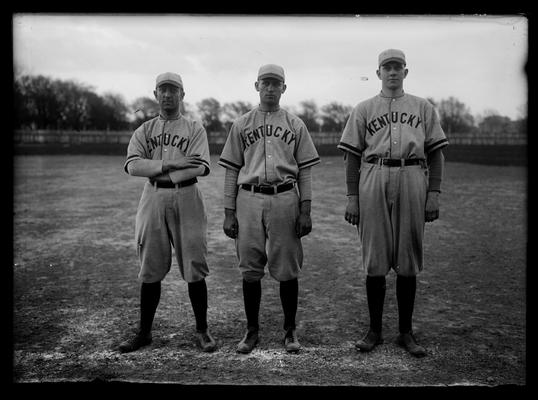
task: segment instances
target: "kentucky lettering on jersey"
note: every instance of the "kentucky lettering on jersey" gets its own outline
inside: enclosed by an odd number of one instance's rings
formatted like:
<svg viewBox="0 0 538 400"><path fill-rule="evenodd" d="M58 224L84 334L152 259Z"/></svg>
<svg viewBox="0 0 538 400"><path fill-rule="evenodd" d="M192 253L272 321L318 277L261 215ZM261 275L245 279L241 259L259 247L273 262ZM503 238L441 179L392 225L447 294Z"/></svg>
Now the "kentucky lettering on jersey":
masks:
<svg viewBox="0 0 538 400"><path fill-rule="evenodd" d="M390 113L390 119L388 112L378 117L375 117L366 124L366 130L372 135L373 135L386 126L398 123L402 124L406 124L414 128L418 128L422 121L420 117L416 115L404 112L400 112L396 111Z"/></svg>
<svg viewBox="0 0 538 400"><path fill-rule="evenodd" d="M127 158L123 168L128 172L128 165L138 160L149 160L153 162L138 163L138 172L144 167L143 176L151 176L162 173L162 160L175 159L186 155L199 154L202 160L202 164L206 167L205 176L210 172L210 157L206 131L200 122L188 119L179 114L178 118L168 119L158 116L145 122L136 129L131 138L127 150ZM171 175L171 180L176 177Z"/></svg>
<svg viewBox="0 0 538 400"><path fill-rule="evenodd" d="M351 152L365 160L372 157L409 158L425 159L427 154L448 144L448 141L440 124L438 114L433 105L426 99L408 94L393 98L384 96L380 94L359 103L354 107L347 121L337 148L341 150Z"/></svg>
<svg viewBox="0 0 538 400"><path fill-rule="evenodd" d="M275 127L272 125L261 125L253 130L246 130L241 136L241 141L245 148L247 148L259 140L265 137L272 137L278 138L283 141L288 145L290 145L296 141L296 135L290 130L279 126Z"/></svg>
<svg viewBox="0 0 538 400"><path fill-rule="evenodd" d="M300 169L307 168L319 163L320 159L311 137L303 121L294 115L283 109L272 112L263 112L257 107L240 117L233 123L220 156L218 164L224 167L238 171L238 184L276 184L296 181Z"/></svg>
<svg viewBox="0 0 538 400"><path fill-rule="evenodd" d="M156 148L162 145L176 147L181 151L186 152L190 141L189 138L177 135L163 134L159 134L159 135L151 137L147 140L146 138L147 148L150 153Z"/></svg>

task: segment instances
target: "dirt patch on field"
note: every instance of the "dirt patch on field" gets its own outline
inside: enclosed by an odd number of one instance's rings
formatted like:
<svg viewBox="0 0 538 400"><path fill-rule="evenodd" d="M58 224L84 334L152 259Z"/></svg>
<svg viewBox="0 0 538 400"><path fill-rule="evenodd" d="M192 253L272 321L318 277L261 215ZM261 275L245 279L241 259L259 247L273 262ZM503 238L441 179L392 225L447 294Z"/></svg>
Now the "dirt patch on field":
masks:
<svg viewBox="0 0 538 400"><path fill-rule="evenodd" d="M209 325L220 346L212 355L199 352L194 343L194 321L185 283L180 278L176 264L164 281L161 300L155 320L153 344L138 352L120 356L114 349L120 341L134 332L138 315L137 262L133 239L135 214L143 182L122 172L123 156L19 156L15 157L13 293L14 302L13 345L13 381L18 382L86 382L90 381L161 382L186 384L368 386L521 385L526 384L526 170L522 167L496 167L447 162L440 220L426 226L426 269L419 275L414 323L417 339L428 350L428 357L415 359L393 343L398 331L394 273L388 276L384 318L385 343L369 354L356 353L353 343L367 330L368 321L365 289L356 230L342 220L345 204L343 169L340 157L325 157L321 165L314 168L313 232L303 240L305 260L300 283L298 331L303 350L298 356L285 353L282 344L282 315L277 283L268 276L262 281L261 343L251 355L236 355L235 348L243 333L245 323L240 276L237 269L233 242L222 234L222 198L223 170L213 161L213 173L200 181L208 213L208 240L211 274L207 279L209 298Z"/></svg>

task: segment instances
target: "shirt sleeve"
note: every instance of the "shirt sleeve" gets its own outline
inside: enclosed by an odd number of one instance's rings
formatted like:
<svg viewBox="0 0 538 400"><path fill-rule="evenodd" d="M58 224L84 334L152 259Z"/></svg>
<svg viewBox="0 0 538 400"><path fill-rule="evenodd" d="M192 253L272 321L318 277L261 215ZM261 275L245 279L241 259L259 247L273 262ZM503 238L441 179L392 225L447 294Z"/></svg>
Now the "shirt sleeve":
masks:
<svg viewBox="0 0 538 400"><path fill-rule="evenodd" d="M439 117L437 111L431 103L427 102L425 108L425 137L424 150L426 154L430 153L435 150L440 149L448 145L448 141L444 132L441 126Z"/></svg>
<svg viewBox="0 0 538 400"><path fill-rule="evenodd" d="M359 193L360 170L361 162L359 157L355 154L351 152L346 152L344 155L345 172L346 180L347 195L358 195Z"/></svg>
<svg viewBox="0 0 538 400"><path fill-rule="evenodd" d="M308 130L303 122L299 121L298 131L299 133L298 139L295 150L295 157L299 170L310 167L320 163L320 159L319 155Z"/></svg>
<svg viewBox="0 0 538 400"><path fill-rule="evenodd" d="M210 154L208 142L207 135L205 128L198 122L194 121L193 125L194 133L192 141L187 151L186 155L190 155L199 154L203 164L206 168L205 172L203 176L209 175L210 169Z"/></svg>
<svg viewBox="0 0 538 400"><path fill-rule="evenodd" d="M244 145L241 136L241 131L236 121L231 128L217 164L223 167L228 169L232 169L238 171L243 167L244 163L244 157L243 153L244 149Z"/></svg>
<svg viewBox="0 0 538 400"><path fill-rule="evenodd" d="M229 209L236 210L236 201L238 190L237 180L238 178L238 171L231 168L227 168L225 173L224 194L224 207Z"/></svg>
<svg viewBox="0 0 538 400"><path fill-rule="evenodd" d="M438 149L428 153L427 159L429 170L428 191L439 191L440 193L442 178L443 180L444 166L444 156L441 149Z"/></svg>
<svg viewBox="0 0 538 400"><path fill-rule="evenodd" d="M170 171L169 174L170 178L173 183L177 183L197 176L207 176L210 172L210 155L207 134L204 127L196 121L193 121L192 130L193 128L193 133L191 141L187 149L186 156L198 154L202 161L203 169L202 167L183 169Z"/></svg>
<svg viewBox="0 0 538 400"><path fill-rule="evenodd" d="M312 188L311 190L312 179L311 168L307 167L299 170L297 182L299 188L300 202L307 200L312 200Z"/></svg>
<svg viewBox="0 0 538 400"><path fill-rule="evenodd" d="M365 148L364 131L365 133L365 120L358 104L352 111L347 121L337 148L343 151L352 153L360 158Z"/></svg>
<svg viewBox="0 0 538 400"><path fill-rule="evenodd" d="M162 173L162 160L156 160L150 159L147 149L147 145L145 137L145 124L136 129L131 138L127 150L127 157L124 166L124 171L130 175L137 176L151 177Z"/></svg>

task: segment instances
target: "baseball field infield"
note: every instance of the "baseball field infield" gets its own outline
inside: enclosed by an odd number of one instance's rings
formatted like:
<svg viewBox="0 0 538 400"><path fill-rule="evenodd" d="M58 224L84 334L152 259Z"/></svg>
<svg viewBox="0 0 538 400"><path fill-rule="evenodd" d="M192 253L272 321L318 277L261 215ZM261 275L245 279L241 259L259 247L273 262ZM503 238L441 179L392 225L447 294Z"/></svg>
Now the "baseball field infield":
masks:
<svg viewBox="0 0 538 400"><path fill-rule="evenodd" d="M417 339L427 350L428 356L416 360L394 343L398 331L394 273L388 275L383 328L385 343L366 355L355 351L354 342L367 330L368 318L364 280L356 229L344 222L345 194L342 158L328 155L313 170L313 232L303 239L305 259L299 286L298 335L304 350L297 355L287 354L282 347L282 316L277 283L267 275L262 281L260 345L249 355L236 354L235 349L245 329L240 275L237 269L233 241L224 236L222 194L224 169L216 165L216 157L212 156L212 174L199 180L207 208L210 275L207 279L209 301L208 322L219 347L215 353L201 353L194 344L194 320L185 282L181 280L175 261L163 284L161 300L154 322L153 343L137 352L121 355L114 350L116 345L135 331L138 317L138 265L134 240L134 218L144 179L128 176L123 170L124 156L14 156L13 273L13 382L141 382L204 385L379 386L483 386L526 385L527 170L523 167L474 165L447 160L439 220L425 226L425 270L418 276L414 326Z"/></svg>

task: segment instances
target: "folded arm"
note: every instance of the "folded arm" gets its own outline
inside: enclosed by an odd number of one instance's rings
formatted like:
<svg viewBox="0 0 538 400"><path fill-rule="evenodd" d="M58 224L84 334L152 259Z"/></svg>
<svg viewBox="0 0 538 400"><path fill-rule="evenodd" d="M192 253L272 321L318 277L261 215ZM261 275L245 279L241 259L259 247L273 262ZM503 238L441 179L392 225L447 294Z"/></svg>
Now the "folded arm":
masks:
<svg viewBox="0 0 538 400"><path fill-rule="evenodd" d="M136 176L147 177L159 182L172 182L176 183L185 180L190 179L196 176L204 175L207 167L202 163L202 159L197 155L191 155L169 160L154 160L137 158L131 161L127 164L127 172L131 175Z"/></svg>

